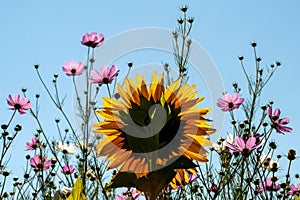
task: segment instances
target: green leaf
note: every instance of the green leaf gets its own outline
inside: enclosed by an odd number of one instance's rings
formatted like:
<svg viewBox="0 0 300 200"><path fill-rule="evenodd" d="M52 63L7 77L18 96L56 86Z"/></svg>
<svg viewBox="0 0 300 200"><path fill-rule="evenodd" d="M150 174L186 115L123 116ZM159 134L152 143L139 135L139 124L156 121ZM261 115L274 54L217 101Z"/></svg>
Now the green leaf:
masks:
<svg viewBox="0 0 300 200"><path fill-rule="evenodd" d="M84 187L83 189L83 185L82 182L80 178L77 178L77 179L70 195L67 199L68 200L87 200L87 199L83 193L82 194Z"/></svg>
<svg viewBox="0 0 300 200"><path fill-rule="evenodd" d="M121 172L117 174L112 178L112 179L110 183L107 184L106 188L110 188L125 187L136 187L137 178L135 174L130 172Z"/></svg>
<svg viewBox="0 0 300 200"><path fill-rule="evenodd" d="M174 171L172 166L168 166L159 170L151 172L145 176L142 177L137 180L136 188L141 191L145 192L145 193L152 198L149 199L156 199L156 198L163 189L164 188L169 184L171 180L175 177L176 173Z"/></svg>

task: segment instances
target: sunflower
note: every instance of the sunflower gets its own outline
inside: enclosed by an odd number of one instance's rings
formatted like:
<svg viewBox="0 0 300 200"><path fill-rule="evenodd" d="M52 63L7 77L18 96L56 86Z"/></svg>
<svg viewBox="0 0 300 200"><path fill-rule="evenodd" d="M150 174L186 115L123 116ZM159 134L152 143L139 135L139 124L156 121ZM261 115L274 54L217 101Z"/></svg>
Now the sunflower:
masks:
<svg viewBox="0 0 300 200"><path fill-rule="evenodd" d="M197 98L198 92L194 91L195 85L191 86L187 84L181 85L180 79L173 82L168 88L164 84L164 74L158 77L155 71L152 76L152 80L148 88L144 77L137 75L135 84L131 79L126 78L124 82L125 88L118 84L116 85L120 99L103 97L103 108L97 110L97 115L105 120L94 124L94 133L106 136L97 144L97 150L100 156L106 156L107 160L110 161L108 168L114 168L118 167L120 171L132 171L136 173L145 174L163 167L182 156L192 160L203 162L207 161L207 153L202 146L211 146L208 136L215 130L207 123L211 121L203 117L211 110L208 108L198 108L199 103L204 99L203 97Z"/></svg>

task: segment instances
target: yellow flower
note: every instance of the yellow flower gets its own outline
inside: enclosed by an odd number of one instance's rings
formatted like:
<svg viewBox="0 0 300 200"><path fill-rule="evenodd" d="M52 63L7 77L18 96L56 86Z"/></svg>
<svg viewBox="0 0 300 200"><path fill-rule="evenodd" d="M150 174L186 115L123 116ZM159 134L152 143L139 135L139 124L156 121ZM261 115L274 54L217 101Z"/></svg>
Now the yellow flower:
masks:
<svg viewBox="0 0 300 200"><path fill-rule="evenodd" d="M211 146L211 142L207 139L209 134L215 132L208 123L210 120L203 118L210 110L209 108L198 108L198 104L204 99L203 97L197 98L198 93L194 91L195 85L191 86L187 84L181 85L179 79L166 88L164 84L163 74L159 78L154 71L149 89L143 76L136 75L136 83L126 77L124 89L118 83L117 88L121 100L103 97L103 108L96 112L105 121L94 123L94 133L106 136L99 143L96 149L99 153L99 156L106 156L107 160L111 161L108 167L113 168L119 167L119 171L132 171L136 173L145 174L167 165L174 159L183 156L196 161L207 162L207 153L202 146Z"/></svg>

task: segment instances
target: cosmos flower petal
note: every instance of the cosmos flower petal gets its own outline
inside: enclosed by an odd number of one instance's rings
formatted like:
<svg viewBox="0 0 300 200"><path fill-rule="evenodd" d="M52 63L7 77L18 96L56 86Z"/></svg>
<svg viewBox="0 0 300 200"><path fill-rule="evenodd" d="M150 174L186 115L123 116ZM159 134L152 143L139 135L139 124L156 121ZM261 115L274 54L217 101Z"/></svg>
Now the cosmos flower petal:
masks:
<svg viewBox="0 0 300 200"><path fill-rule="evenodd" d="M234 140L236 144L240 149L244 149L246 146L245 142L244 142L243 138L237 136L237 138L236 136Z"/></svg>
<svg viewBox="0 0 300 200"><path fill-rule="evenodd" d="M228 142L226 142L226 145L231 151L235 152L239 152L240 150L241 149L232 144Z"/></svg>
<svg viewBox="0 0 300 200"><path fill-rule="evenodd" d="M255 137L252 137L248 138L248 140L246 142L245 148L249 150L251 150L255 149L256 138Z"/></svg>
<svg viewBox="0 0 300 200"><path fill-rule="evenodd" d="M273 116L279 117L281 113L280 109L276 108L274 111Z"/></svg>

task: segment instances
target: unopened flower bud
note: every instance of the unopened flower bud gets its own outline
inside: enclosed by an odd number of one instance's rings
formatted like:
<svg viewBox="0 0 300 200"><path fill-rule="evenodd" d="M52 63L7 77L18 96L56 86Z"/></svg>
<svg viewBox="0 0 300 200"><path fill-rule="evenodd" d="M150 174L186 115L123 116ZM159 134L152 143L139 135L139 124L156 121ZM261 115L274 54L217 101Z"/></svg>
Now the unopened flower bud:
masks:
<svg viewBox="0 0 300 200"><path fill-rule="evenodd" d="M130 61L127 63L129 65L127 66L131 68L133 65L134 64Z"/></svg>
<svg viewBox="0 0 300 200"><path fill-rule="evenodd" d="M288 154L287 158L290 160L295 160L296 158L296 151L294 149L290 149L288 153Z"/></svg>
<svg viewBox="0 0 300 200"><path fill-rule="evenodd" d="M257 45L257 43L253 41L252 43L251 41L251 46L254 47L258 46Z"/></svg>
<svg viewBox="0 0 300 200"><path fill-rule="evenodd" d="M1 127L1 129L5 130L9 127L5 124L2 124Z"/></svg>
<svg viewBox="0 0 300 200"><path fill-rule="evenodd" d="M194 18L190 17L187 21L191 24L194 22Z"/></svg>
<svg viewBox="0 0 300 200"><path fill-rule="evenodd" d="M177 20L179 24L182 24L183 23L183 19L181 18L180 18Z"/></svg>
<svg viewBox="0 0 300 200"><path fill-rule="evenodd" d="M9 176L10 173L8 171L4 171L2 173L4 177L5 175L5 177Z"/></svg>
<svg viewBox="0 0 300 200"><path fill-rule="evenodd" d="M232 84L233 88L237 88L238 86L239 85L235 82Z"/></svg>
<svg viewBox="0 0 300 200"><path fill-rule="evenodd" d="M176 31L173 32L173 36L176 40L178 36L178 32Z"/></svg>
<svg viewBox="0 0 300 200"><path fill-rule="evenodd" d="M188 8L185 4L184 6L180 7L180 9L182 12L186 12Z"/></svg>
<svg viewBox="0 0 300 200"><path fill-rule="evenodd" d="M271 142L270 141L269 146L271 149L276 149L277 147L276 143L275 142Z"/></svg>
<svg viewBox="0 0 300 200"><path fill-rule="evenodd" d="M3 198L6 198L10 195L6 192L3 193Z"/></svg>
<svg viewBox="0 0 300 200"><path fill-rule="evenodd" d="M266 110L267 108L267 106L261 106L262 111L263 110Z"/></svg>
<svg viewBox="0 0 300 200"><path fill-rule="evenodd" d="M271 181L275 183L278 179L276 176L272 176L274 177L271 177Z"/></svg>
<svg viewBox="0 0 300 200"><path fill-rule="evenodd" d="M242 121L239 125L239 127L243 129L245 126L245 125Z"/></svg>
<svg viewBox="0 0 300 200"><path fill-rule="evenodd" d="M16 131L21 131L22 130L22 126L18 124L17 124L14 129Z"/></svg>
<svg viewBox="0 0 300 200"><path fill-rule="evenodd" d="M276 65L279 66L281 66L281 62L280 61L276 61Z"/></svg>
<svg viewBox="0 0 300 200"><path fill-rule="evenodd" d="M5 130L2 134L3 137L5 137L9 135L10 134L6 131Z"/></svg>

